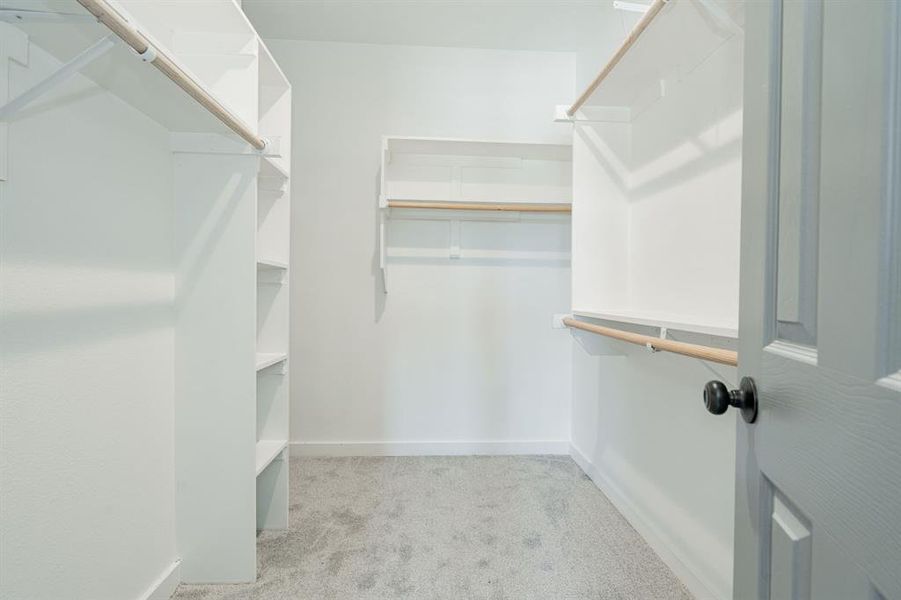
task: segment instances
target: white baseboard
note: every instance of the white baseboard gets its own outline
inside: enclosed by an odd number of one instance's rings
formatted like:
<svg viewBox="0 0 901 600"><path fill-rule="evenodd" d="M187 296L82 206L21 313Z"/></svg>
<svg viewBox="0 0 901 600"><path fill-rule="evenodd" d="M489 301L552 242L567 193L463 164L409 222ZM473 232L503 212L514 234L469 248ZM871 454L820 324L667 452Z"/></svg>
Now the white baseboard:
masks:
<svg viewBox="0 0 901 600"><path fill-rule="evenodd" d="M630 500L627 494L607 477L575 446L570 445L570 454L573 459L657 554L698 600L727 600L722 595L714 592L715 586L699 573L699 569L684 559L669 540L637 504Z"/></svg>
<svg viewBox="0 0 901 600"><path fill-rule="evenodd" d="M331 443L309 442L290 442L291 456L447 456L472 455L569 455L569 440L526 440L524 441L457 441L435 442L337 442Z"/></svg>
<svg viewBox="0 0 901 600"><path fill-rule="evenodd" d="M180 582L180 560L176 560L168 567L164 571L160 576L148 589L145 593L140 596L139 600L169 600L176 590Z"/></svg>

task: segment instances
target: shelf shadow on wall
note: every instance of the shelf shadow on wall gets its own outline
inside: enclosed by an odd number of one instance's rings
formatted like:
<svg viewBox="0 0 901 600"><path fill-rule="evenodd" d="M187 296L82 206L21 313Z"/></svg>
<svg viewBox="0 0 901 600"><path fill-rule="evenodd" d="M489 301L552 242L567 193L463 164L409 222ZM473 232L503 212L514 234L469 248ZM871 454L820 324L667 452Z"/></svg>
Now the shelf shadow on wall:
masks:
<svg viewBox="0 0 901 600"><path fill-rule="evenodd" d="M722 145L712 146L703 142L698 138L689 138L683 141L681 147L684 153L692 154L692 158L679 160L673 159L673 164L654 175L641 179L629 165L629 158L623 156L624 151L618 152L603 140L604 135L594 127L580 125L575 128L576 133L591 151L597 165L601 166L608 177L620 191L627 194L631 202L635 202L728 164L741 158L742 141L740 137L729 141ZM638 169L640 175L641 169L648 169L648 164Z"/></svg>
<svg viewBox="0 0 901 600"><path fill-rule="evenodd" d="M4 312L2 327L0 331L0 353L4 358L25 356L35 352L84 346L89 344L130 337L143 333L170 328L174 315L174 308L171 299L162 299L156 302L126 303L111 305L101 305L61 310Z"/></svg>
<svg viewBox="0 0 901 600"><path fill-rule="evenodd" d="M374 218L370 221L374 224L373 241L374 245L372 255L371 268L373 287L374 320L376 323L380 322L384 313L386 305L386 281L383 279L384 275L380 266L380 212L379 201L381 190L381 168L379 168L375 174L374 189Z"/></svg>

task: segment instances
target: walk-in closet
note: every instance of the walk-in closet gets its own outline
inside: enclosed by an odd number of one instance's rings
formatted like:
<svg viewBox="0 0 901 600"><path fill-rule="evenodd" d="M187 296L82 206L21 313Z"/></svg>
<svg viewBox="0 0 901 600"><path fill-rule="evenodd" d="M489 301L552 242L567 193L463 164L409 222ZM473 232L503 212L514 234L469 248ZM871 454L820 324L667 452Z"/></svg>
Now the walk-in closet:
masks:
<svg viewBox="0 0 901 600"><path fill-rule="evenodd" d="M589 600L901 600L901 1L888 0L0 0L0 600Z"/></svg>

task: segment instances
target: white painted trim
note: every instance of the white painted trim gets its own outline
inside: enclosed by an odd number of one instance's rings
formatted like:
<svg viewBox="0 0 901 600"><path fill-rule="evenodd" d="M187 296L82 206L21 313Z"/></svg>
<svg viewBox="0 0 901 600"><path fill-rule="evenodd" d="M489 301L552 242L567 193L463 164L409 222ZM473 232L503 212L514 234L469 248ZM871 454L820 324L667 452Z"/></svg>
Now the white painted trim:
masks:
<svg viewBox="0 0 901 600"><path fill-rule="evenodd" d="M180 559L173 562L148 589L145 593L140 596L139 600L169 600L176 590L180 582Z"/></svg>
<svg viewBox="0 0 901 600"><path fill-rule="evenodd" d="M570 456L603 493L688 589L694 597L700 600L727 600L726 596L721 596L712 591L717 588L702 575L700 570L678 552L666 534L660 530L638 505L629 499L628 495L602 473L578 448L571 444L569 450Z"/></svg>
<svg viewBox="0 0 901 600"><path fill-rule="evenodd" d="M462 441L416 442L404 441L394 442L290 442L291 456L446 456L469 455L569 455L570 444L569 440L519 440L517 441Z"/></svg>

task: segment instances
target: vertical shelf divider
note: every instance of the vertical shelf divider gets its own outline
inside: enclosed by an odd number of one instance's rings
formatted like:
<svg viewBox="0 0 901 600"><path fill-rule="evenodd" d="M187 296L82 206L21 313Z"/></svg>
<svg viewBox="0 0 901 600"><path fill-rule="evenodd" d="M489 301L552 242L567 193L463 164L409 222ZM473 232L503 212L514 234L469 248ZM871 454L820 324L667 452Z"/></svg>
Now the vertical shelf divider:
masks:
<svg viewBox="0 0 901 600"><path fill-rule="evenodd" d="M278 156L261 156L257 181L257 223L256 232L257 276L257 343L256 432L257 438L256 529L283 529L288 527L289 455L289 358L290 190L291 86L264 44L259 41L259 130L262 137L279 139Z"/></svg>

